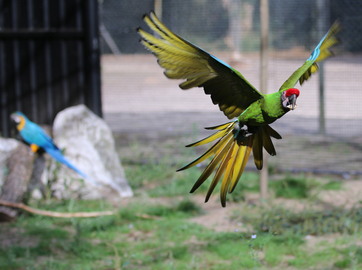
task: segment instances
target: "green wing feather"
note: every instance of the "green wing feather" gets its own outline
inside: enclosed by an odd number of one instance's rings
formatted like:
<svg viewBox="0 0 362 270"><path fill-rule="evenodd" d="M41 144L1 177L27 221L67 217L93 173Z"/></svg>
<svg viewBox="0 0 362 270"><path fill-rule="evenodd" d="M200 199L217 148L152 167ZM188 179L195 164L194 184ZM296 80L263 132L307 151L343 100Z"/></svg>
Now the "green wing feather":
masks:
<svg viewBox="0 0 362 270"><path fill-rule="evenodd" d="M253 142L253 146L252 151L253 149L254 162L257 168L257 169L261 170L263 166L263 147L270 155L274 156L276 155L276 151L271 139L272 138L274 134L277 139L281 139L281 136L274 130L268 125L266 126L261 127L260 131L254 135L255 137ZM272 132L274 131L275 133Z"/></svg>
<svg viewBox="0 0 362 270"><path fill-rule="evenodd" d="M183 79L187 80L180 84L181 89L189 89L193 87L203 87L206 94L210 95L213 103L219 107L229 119L239 116L249 105L263 96L260 92L253 87L240 73L222 61L186 40L175 34L164 25L156 16L152 11L150 14L144 16L144 21L159 37L154 36L141 29L137 30L141 37L140 42L148 49L156 55L159 65L165 69L164 73L168 78L175 79Z"/></svg>
<svg viewBox="0 0 362 270"><path fill-rule="evenodd" d="M317 63L333 55L333 54L330 50L331 47L339 43L339 39L335 36L341 29L340 25L337 20L331 27L327 34L323 38L314 50L311 55L300 68L295 71L284 83L281 87L279 91L283 91L286 89L292 88L299 81L300 85L310 78L312 74L318 71L318 67Z"/></svg>
<svg viewBox="0 0 362 270"><path fill-rule="evenodd" d="M261 170L263 166L263 142L262 135L263 137L262 130L261 130L253 136L255 136L255 139L253 145L253 150L254 162L257 168L257 169Z"/></svg>

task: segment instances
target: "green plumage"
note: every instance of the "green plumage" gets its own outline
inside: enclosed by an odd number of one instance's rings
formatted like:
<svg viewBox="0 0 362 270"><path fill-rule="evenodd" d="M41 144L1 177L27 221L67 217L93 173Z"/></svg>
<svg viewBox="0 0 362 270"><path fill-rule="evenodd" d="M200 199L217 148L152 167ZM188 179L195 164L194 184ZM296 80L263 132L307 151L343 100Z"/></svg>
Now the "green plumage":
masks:
<svg viewBox="0 0 362 270"><path fill-rule="evenodd" d="M237 119L222 125L210 128L217 131L209 137L187 146L196 146L218 140L211 148L198 158L179 170L183 170L196 165L210 157L214 156L191 190L193 192L217 169L206 196L207 201L218 182L222 179L220 196L222 205L225 206L227 192L233 191L245 167L252 150L256 168L261 169L263 165L263 148L271 155L277 155L270 137L281 139L280 135L273 129L269 125L289 111L294 109L295 101L300 91L291 88L298 82L302 83L310 78L311 74L318 70L317 63L332 55L329 49L339 42L335 35L339 30L339 24L335 23L317 46L308 60L289 77L277 92L265 95L256 90L239 72L207 52L175 34L162 24L153 12L144 16L144 20L147 24L159 37L154 36L141 29L137 30L141 37L140 42L158 58L159 65L166 70L164 74L171 79L185 79L179 86L184 90L196 87L203 87L205 94L210 95L212 102L230 119ZM243 126L247 126L248 131L241 130ZM294 95L294 103L289 105L292 101Z"/></svg>

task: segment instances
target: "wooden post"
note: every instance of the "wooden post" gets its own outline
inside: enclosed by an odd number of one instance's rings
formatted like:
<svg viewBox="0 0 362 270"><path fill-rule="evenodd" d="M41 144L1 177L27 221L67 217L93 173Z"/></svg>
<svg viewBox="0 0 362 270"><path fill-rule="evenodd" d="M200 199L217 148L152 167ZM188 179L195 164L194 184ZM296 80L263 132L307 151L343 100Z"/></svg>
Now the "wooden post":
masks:
<svg viewBox="0 0 362 270"><path fill-rule="evenodd" d="M260 88L261 92L265 94L267 93L268 75L268 44L269 22L269 11L268 0L260 0L260 19L261 31L260 66ZM260 198L264 200L267 198L268 188L268 155L264 149L263 152L263 168L260 172Z"/></svg>
<svg viewBox="0 0 362 270"><path fill-rule="evenodd" d="M154 9L155 13L160 20L162 21L162 0L155 0L154 3Z"/></svg>
<svg viewBox="0 0 362 270"><path fill-rule="evenodd" d="M229 16L229 34L231 38L231 44L233 52L232 56L232 60L238 61L241 59L242 45L242 0L229 0L227 8Z"/></svg>
<svg viewBox="0 0 362 270"><path fill-rule="evenodd" d="M320 62L322 63L319 63L319 72L318 70L319 76L319 133L323 135L327 134L326 133L325 116L325 89L324 80L325 82L324 75L324 62ZM328 16L328 12L327 1L323 0L318 0L316 1L317 9L317 31L318 35L317 39L319 40L324 34L327 28L326 25L327 20Z"/></svg>

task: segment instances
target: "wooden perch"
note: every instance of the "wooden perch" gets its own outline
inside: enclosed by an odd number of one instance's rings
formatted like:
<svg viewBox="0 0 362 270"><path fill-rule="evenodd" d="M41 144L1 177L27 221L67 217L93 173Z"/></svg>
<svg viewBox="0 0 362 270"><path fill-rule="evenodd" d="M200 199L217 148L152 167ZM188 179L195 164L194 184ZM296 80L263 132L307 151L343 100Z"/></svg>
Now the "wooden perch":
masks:
<svg viewBox="0 0 362 270"><path fill-rule="evenodd" d="M28 206L22 203L17 203L0 200L0 205L2 205L10 207L19 208L34 214L39 215L47 216L51 217L66 218L80 217L85 218L93 217L104 216L114 215L116 213L112 211L94 212L86 212L66 213L56 212L44 210L36 209Z"/></svg>

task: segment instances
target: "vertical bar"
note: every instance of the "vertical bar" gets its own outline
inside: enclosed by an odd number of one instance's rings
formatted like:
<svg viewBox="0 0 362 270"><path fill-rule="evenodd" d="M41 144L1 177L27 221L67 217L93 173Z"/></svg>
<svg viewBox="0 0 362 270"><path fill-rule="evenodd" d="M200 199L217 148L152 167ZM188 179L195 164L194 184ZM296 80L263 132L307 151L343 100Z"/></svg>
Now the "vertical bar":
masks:
<svg viewBox="0 0 362 270"><path fill-rule="evenodd" d="M238 62L241 58L242 46L242 1L238 0L232 0L228 1L228 6L227 8L229 16L229 30L232 43L232 52L233 50L232 59Z"/></svg>
<svg viewBox="0 0 362 270"><path fill-rule="evenodd" d="M88 1L84 1L84 21L83 25L85 33L84 48L85 88L90 95L86 97L86 105L96 114L102 118L101 92L100 89L101 85L100 78L100 59L99 36L98 13L98 0L90 0Z"/></svg>
<svg viewBox="0 0 362 270"><path fill-rule="evenodd" d="M83 52L82 41L76 40L77 46L77 53L78 71L77 69L78 76L77 74L78 80L78 86L77 91L79 91L80 95L80 103L85 103L85 97L84 76L84 72L83 59L84 57ZM82 14L81 9L82 7L80 1L81 0L77 0L76 9L77 9L76 18L76 26L77 30L82 30Z"/></svg>
<svg viewBox="0 0 362 270"><path fill-rule="evenodd" d="M5 82L6 78L5 73L5 68L4 45L4 41L0 41L0 84L1 90L0 88L1 94L1 120L2 125L1 130L2 128L2 135L0 132L0 135L4 137L8 137L9 136L9 132L8 130L9 126L8 117L7 100L6 87Z"/></svg>
<svg viewBox="0 0 362 270"><path fill-rule="evenodd" d="M5 55L4 51L5 49L4 42L2 39L0 42L0 79L1 107L1 128L0 135L4 137L8 137L9 135L9 129L8 131L9 125L8 110L7 97L6 86L5 82L6 78L5 70ZM4 22L3 18L3 14L0 14L0 28L2 28ZM2 6L3 2L4 1L0 0L0 6Z"/></svg>
<svg viewBox="0 0 362 270"><path fill-rule="evenodd" d="M38 116L37 112L38 110L36 92L36 74L35 55L34 40L29 39L31 40L28 41L29 46L30 58L29 66L30 78L30 84L32 113L32 117L33 121L38 122ZM32 0L28 0L27 2L28 14L28 28L29 30L33 30L33 2Z"/></svg>
<svg viewBox="0 0 362 270"><path fill-rule="evenodd" d="M163 11L162 3L163 5L162 0L154 0L154 7L155 13L160 20L162 21L162 9Z"/></svg>
<svg viewBox="0 0 362 270"><path fill-rule="evenodd" d="M2 29L4 25L4 15L2 12L0 15L0 29ZM3 0L0 0L0 7L3 7ZM3 9L2 10L3 12Z"/></svg>
<svg viewBox="0 0 362 270"><path fill-rule="evenodd" d="M324 75L324 63L322 62L320 63L319 64L319 89L319 133L323 135L327 134L326 133L325 114L325 93L324 80L325 82Z"/></svg>
<svg viewBox="0 0 362 270"><path fill-rule="evenodd" d="M69 94L68 73L67 52L67 48L66 41L62 40L60 40L61 54L61 69L62 79L61 77L62 82L63 102L63 103L66 107L69 103ZM65 22L66 24L65 16L66 18L65 1L60 0L62 1L59 1L60 23L60 29L65 29Z"/></svg>
<svg viewBox="0 0 362 270"><path fill-rule="evenodd" d="M45 72L46 82L47 104L47 115L52 118L53 118L54 110L53 102L52 87L52 70L51 55L50 42L49 40L45 40ZM50 26L49 17L49 0L43 0L44 24L44 28L48 31ZM49 122L53 119L47 119L47 123L49 120Z"/></svg>
<svg viewBox="0 0 362 270"><path fill-rule="evenodd" d="M324 135L326 134L325 113L325 86L324 81L325 83L324 74L324 62L320 62L322 63L319 63L319 72L318 70L319 76L319 132L320 134ZM328 7L327 9L327 4L326 0L318 0L316 1L317 7L317 27L318 39L319 39L323 36L325 31L326 31L327 13Z"/></svg>
<svg viewBox="0 0 362 270"><path fill-rule="evenodd" d="M262 93L267 94L268 76L268 45L269 23L269 9L268 0L260 0L260 14L261 34L261 38L260 75L260 87ZM260 173L260 198L264 200L267 198L268 186L268 154L263 150L263 167Z"/></svg>
<svg viewBox="0 0 362 270"><path fill-rule="evenodd" d="M15 100L16 106L16 110L20 111L22 110L21 101L21 95L20 74L19 43L17 40L13 40L13 44L14 64L14 83L15 87L16 101ZM11 10L12 8L12 27L14 31L18 28L17 25L17 12L18 2L17 0L13 0L14 1L11 1L12 5Z"/></svg>

